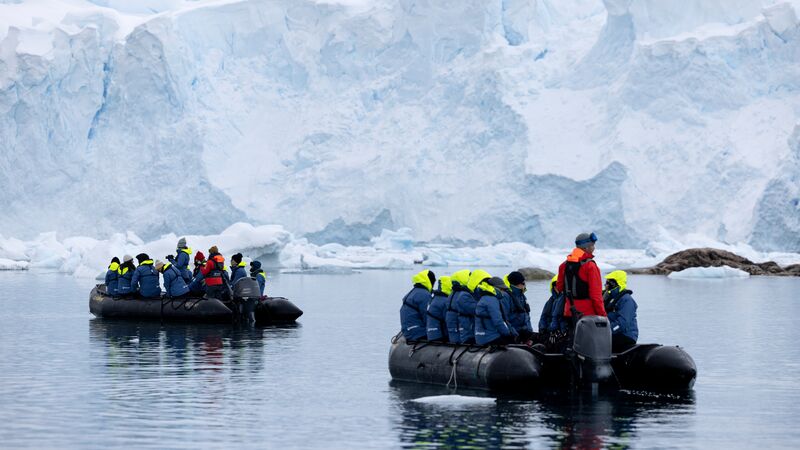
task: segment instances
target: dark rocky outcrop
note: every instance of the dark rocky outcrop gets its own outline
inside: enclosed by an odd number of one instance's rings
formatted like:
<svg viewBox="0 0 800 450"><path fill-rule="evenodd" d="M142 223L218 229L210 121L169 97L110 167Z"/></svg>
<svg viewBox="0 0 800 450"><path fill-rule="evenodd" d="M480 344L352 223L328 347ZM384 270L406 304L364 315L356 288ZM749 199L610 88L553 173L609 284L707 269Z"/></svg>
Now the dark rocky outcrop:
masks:
<svg viewBox="0 0 800 450"><path fill-rule="evenodd" d="M551 280L555 274L546 270L540 268L532 267L524 268L517 269L524 277L526 281Z"/></svg>
<svg viewBox="0 0 800 450"><path fill-rule="evenodd" d="M674 272L694 267L712 267L727 266L743 270L752 275L795 276L800 276L800 263L783 268L773 261L757 263L728 251L711 248L694 248L681 251L668 256L664 261L651 268L637 269L630 270L629 273L667 275Z"/></svg>

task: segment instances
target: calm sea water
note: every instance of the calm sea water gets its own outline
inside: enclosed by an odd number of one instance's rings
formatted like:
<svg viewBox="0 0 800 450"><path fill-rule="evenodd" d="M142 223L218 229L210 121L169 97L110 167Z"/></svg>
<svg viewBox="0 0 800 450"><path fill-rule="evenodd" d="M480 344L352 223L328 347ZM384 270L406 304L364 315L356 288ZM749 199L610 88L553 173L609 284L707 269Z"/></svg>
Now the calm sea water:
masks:
<svg viewBox="0 0 800 450"><path fill-rule="evenodd" d="M370 271L349 275L276 275L267 290L288 297L306 311L297 326L262 328L145 324L97 320L88 313L89 282L57 274L0 272L0 448L386 448L451 446L504 447L763 448L796 447L800 434L800 321L795 316L800 279L760 278L724 281L681 281L658 277L631 277L630 286L639 305L640 341L683 345L696 361L700 373L693 394L682 399L623 393L595 398L585 394L553 394L531 399L502 398L488 402L483 393L457 392L468 397L439 405L416 399L453 393L444 388L390 383L387 362L390 337L398 331L398 310L412 273L401 271ZM546 298L546 284L529 284L529 300L537 310Z"/></svg>

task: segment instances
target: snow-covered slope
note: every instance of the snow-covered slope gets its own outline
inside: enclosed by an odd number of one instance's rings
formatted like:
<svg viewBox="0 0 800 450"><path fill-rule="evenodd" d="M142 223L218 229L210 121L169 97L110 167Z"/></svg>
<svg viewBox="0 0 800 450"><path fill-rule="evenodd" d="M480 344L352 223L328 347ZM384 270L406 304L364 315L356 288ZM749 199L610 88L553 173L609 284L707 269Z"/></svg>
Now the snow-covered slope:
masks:
<svg viewBox="0 0 800 450"><path fill-rule="evenodd" d="M393 0L149 1L145 2L33 0L0 4L0 194L4 206L0 224L6 235L28 237L42 231L101 236L130 229L147 238L166 233L211 234L239 220L280 224L299 236L310 232L314 240L363 241L382 224L412 228L416 240L513 241L562 246L582 229L595 229L607 245L628 247L695 234L726 242L751 242L759 248L798 251L797 146L789 144L800 110L800 33L793 5L769 0L688 0L684 3L647 0Z"/></svg>

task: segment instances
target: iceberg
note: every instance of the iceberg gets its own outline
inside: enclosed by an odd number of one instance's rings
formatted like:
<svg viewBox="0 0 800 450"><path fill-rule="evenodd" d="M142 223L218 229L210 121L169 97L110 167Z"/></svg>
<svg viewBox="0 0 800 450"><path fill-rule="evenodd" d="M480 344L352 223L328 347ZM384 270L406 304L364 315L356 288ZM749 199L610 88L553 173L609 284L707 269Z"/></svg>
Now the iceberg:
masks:
<svg viewBox="0 0 800 450"><path fill-rule="evenodd" d="M667 276L672 279L717 279L740 278L749 278L750 274L742 270L726 266L722 266L718 267L694 267L671 273Z"/></svg>
<svg viewBox="0 0 800 450"><path fill-rule="evenodd" d="M439 395L437 396L433 396L423 397L411 400L412 402L443 407L459 407L482 406L496 403L497 399L486 397L477 397L458 395Z"/></svg>

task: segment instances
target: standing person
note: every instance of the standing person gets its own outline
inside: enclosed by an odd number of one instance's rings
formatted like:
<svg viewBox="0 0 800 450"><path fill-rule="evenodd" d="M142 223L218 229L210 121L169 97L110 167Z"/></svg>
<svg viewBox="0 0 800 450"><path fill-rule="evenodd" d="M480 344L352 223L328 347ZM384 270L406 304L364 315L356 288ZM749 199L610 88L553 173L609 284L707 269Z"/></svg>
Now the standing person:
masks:
<svg viewBox="0 0 800 450"><path fill-rule="evenodd" d="M470 274L469 270L465 269L456 272L451 275L452 288L452 292L448 300L448 305L445 319L447 326L449 343L461 343L461 337L459 321L459 315L457 306L459 302L460 297L466 295L471 296L472 295L467 288Z"/></svg>
<svg viewBox="0 0 800 450"><path fill-rule="evenodd" d="M423 270L412 277L413 288L404 296L400 312L402 332L407 342L408 341L426 340L427 336L426 327L426 315L428 306L432 296L431 292L436 279L435 274L429 270Z"/></svg>
<svg viewBox="0 0 800 450"><path fill-rule="evenodd" d="M119 271L120 263L119 258L113 257L111 261L105 276L105 280L106 292L109 295L114 296L118 295L118 289Z"/></svg>
<svg viewBox="0 0 800 450"><path fill-rule="evenodd" d="M180 271L176 266L169 262L165 263L157 261L155 265L155 269L162 274L164 287L167 297L174 298L178 298L186 296L189 294L189 289Z"/></svg>
<svg viewBox="0 0 800 450"><path fill-rule="evenodd" d="M247 274L246 263L242 261L243 257L242 253L235 253L231 258L231 269L230 282L231 288L240 278L247 278Z"/></svg>
<svg viewBox="0 0 800 450"><path fill-rule="evenodd" d="M634 346L638 339L637 305L632 296L632 291L627 289L627 275L625 271L618 270L610 273L606 276L604 299L605 306L612 331L612 352L617 353L622 352Z"/></svg>
<svg viewBox="0 0 800 450"><path fill-rule="evenodd" d="M526 341L532 338L534 333L532 327L530 315L530 307L525 295L526 289L525 277L518 271L513 271L504 277L505 283L509 290L509 294L511 299L511 307L509 315L509 319L510 323L515 329L519 333L521 341Z"/></svg>
<svg viewBox="0 0 800 450"><path fill-rule="evenodd" d="M225 301L230 299L230 288L227 283L227 276L224 257L219 252L217 246L212 246L209 250L208 260L206 264L201 270L201 274L203 275L206 287L206 293L207 297L213 297Z"/></svg>
<svg viewBox="0 0 800 450"><path fill-rule="evenodd" d="M519 334L509 322L508 315L511 305L511 298L501 290L506 287L502 279L494 277L486 281L481 282L476 288L475 292L479 295L475 315L475 340L478 345L500 345L513 344Z"/></svg>
<svg viewBox="0 0 800 450"><path fill-rule="evenodd" d="M457 308L458 308L460 331L460 340L462 344L475 344L475 316L476 308L480 293L476 291L481 283L490 279L491 275L487 272L482 270L476 270L471 272L468 282L468 288L470 295L468 296L463 295L458 298Z"/></svg>
<svg viewBox="0 0 800 450"><path fill-rule="evenodd" d="M120 266L118 272L118 276L117 295L126 296L134 293L135 291L132 284L132 278L136 268L133 262L133 257L127 254L123 256L123 262Z"/></svg>
<svg viewBox="0 0 800 450"><path fill-rule="evenodd" d="M559 268L558 278L556 287L559 292L564 292L566 297L564 309L564 317L572 318L573 324L581 317L573 317L573 311L577 316L588 315L606 316L602 296L602 282L599 268L593 259L597 237L594 233L581 233L576 237L575 242L576 247Z"/></svg>
<svg viewBox="0 0 800 450"><path fill-rule="evenodd" d="M143 298L156 298L161 296L161 290L159 280L159 273L155 270L153 261L146 253L141 253L135 257L139 263L133 274L131 285L133 291L138 293Z"/></svg>
<svg viewBox="0 0 800 450"><path fill-rule="evenodd" d="M265 295L266 275L265 271L260 267L262 266L261 262L256 260L250 263L250 276L258 282L262 298Z"/></svg>
<svg viewBox="0 0 800 450"><path fill-rule="evenodd" d="M446 322L446 315L449 297L452 291L452 284L451 277L447 276L442 276L439 281L439 289L433 291L433 296L428 307L426 316L427 328L427 337L428 341L445 342L449 342L448 333L448 328Z"/></svg>
<svg viewBox="0 0 800 450"><path fill-rule="evenodd" d="M186 238L182 236L177 243L176 256L173 263L174 265L180 273L185 282L188 283L192 280L193 275L188 266L192 252L192 249L187 247Z"/></svg>

